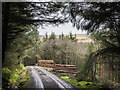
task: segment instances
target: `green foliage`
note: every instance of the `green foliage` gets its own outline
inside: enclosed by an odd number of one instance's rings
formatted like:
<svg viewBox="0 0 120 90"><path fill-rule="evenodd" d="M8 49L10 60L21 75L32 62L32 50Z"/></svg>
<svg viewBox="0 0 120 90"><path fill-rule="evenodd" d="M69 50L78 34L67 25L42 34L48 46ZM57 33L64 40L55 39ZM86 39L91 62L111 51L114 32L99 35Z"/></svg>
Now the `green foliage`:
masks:
<svg viewBox="0 0 120 90"><path fill-rule="evenodd" d="M11 73L10 69L9 69L6 67L5 66L2 70L2 76L3 80L7 81L8 82L10 78Z"/></svg>
<svg viewBox="0 0 120 90"><path fill-rule="evenodd" d="M45 69L48 71L53 71L53 69L51 68L44 67L40 66L40 68Z"/></svg>
<svg viewBox="0 0 120 90"><path fill-rule="evenodd" d="M37 57L35 56L36 50L36 48L39 43L38 41L36 44L36 40L38 40L38 35L37 37L38 33L36 29L33 29L33 31L26 33L22 33L15 38L14 41L11 42L9 46L10 47L7 47L5 54L5 58L4 62L3 67L5 67L9 68L11 72L10 75L8 73L9 77L9 80L5 81L4 79L3 81L4 83L8 83L8 86L11 87L17 87L15 86L19 87L19 85L22 81L20 80L24 80L26 78L25 76L26 70L25 72L21 72L25 70L23 63L22 65L24 58L29 57L30 57L30 51L33 51L33 56ZM3 83L3 87L7 87L4 85Z"/></svg>
<svg viewBox="0 0 120 90"><path fill-rule="evenodd" d="M86 55L83 60L84 61L84 65L81 66L76 75L77 80L81 81L84 80L89 81L93 81L92 78L93 74L91 73L93 64L93 62L89 62L90 57L91 59L90 55Z"/></svg>
<svg viewBox="0 0 120 90"><path fill-rule="evenodd" d="M106 30L102 30L99 32L95 32L91 34L94 39L95 37L96 42L100 44L99 47L100 48L114 47L116 46L117 48L119 46L119 42L118 38L120 37L120 34L115 32L111 30L107 31Z"/></svg>
<svg viewBox="0 0 120 90"><path fill-rule="evenodd" d="M93 43L91 42L92 43L88 43L87 48L89 54L95 51L96 49Z"/></svg>
<svg viewBox="0 0 120 90"><path fill-rule="evenodd" d="M60 78L68 82L70 81L68 76L61 76Z"/></svg>
<svg viewBox="0 0 120 90"><path fill-rule="evenodd" d="M27 84L30 79L30 76L27 74L28 68L25 69L22 64L18 67L17 68L16 70L16 66L13 71L11 71L6 67L2 69L3 76L2 74L3 78L3 82L7 82L9 87L13 88L18 87L16 88L21 88L25 85ZM21 87L21 83L25 83L22 85Z"/></svg>
<svg viewBox="0 0 120 90"><path fill-rule="evenodd" d="M114 3L112 2L108 2L104 3L104 2L99 3L95 3L91 2L87 3L86 2L84 3L78 2L80 3L72 2L68 5L70 9L70 17L71 17L70 19L73 24L73 27L74 25L77 29L86 30L89 32L97 31L101 29L99 29L102 25L102 28L109 28L118 33L120 28L119 25L120 23L118 23L120 20L119 16L120 12L118 8L120 8L119 3L115 2ZM65 13L67 11L66 9ZM115 17L117 18L114 18Z"/></svg>

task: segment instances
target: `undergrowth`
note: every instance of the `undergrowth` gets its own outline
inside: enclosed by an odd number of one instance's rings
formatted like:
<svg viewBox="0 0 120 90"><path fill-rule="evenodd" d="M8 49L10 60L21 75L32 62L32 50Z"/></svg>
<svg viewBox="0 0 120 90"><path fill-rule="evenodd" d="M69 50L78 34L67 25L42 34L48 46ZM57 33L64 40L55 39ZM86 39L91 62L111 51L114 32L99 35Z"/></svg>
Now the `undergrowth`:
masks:
<svg viewBox="0 0 120 90"><path fill-rule="evenodd" d="M77 88L81 88L90 89L96 88L94 89L99 90L100 87L96 85L92 82L80 81L78 82L77 80L73 79L69 78L71 77L65 76L61 76L60 78L66 81L67 82L71 83L71 84Z"/></svg>
<svg viewBox="0 0 120 90"><path fill-rule="evenodd" d="M23 64L19 64L21 65L17 67L13 67L16 69L12 69L14 70L7 68L9 67L5 67L2 69L2 73L3 85L3 89L6 88L25 88L30 80L30 77L28 73L27 73L29 69L24 67L24 65Z"/></svg>

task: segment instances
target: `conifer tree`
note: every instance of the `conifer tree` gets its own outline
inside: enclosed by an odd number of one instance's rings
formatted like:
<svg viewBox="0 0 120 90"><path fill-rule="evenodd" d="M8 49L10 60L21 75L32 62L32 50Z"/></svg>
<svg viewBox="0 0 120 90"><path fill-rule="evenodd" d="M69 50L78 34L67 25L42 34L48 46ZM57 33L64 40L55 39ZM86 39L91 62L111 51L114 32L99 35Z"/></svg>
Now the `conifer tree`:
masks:
<svg viewBox="0 0 120 90"><path fill-rule="evenodd" d="M64 35L62 31L62 36L61 34L62 40L64 39Z"/></svg>
<svg viewBox="0 0 120 90"><path fill-rule="evenodd" d="M47 31L45 35L46 40L48 40L48 36Z"/></svg>
<svg viewBox="0 0 120 90"><path fill-rule="evenodd" d="M43 36L43 40L45 43L48 39L48 35L46 31L45 36L44 38Z"/></svg>
<svg viewBox="0 0 120 90"><path fill-rule="evenodd" d="M59 35L59 39L61 39L61 35Z"/></svg>
<svg viewBox="0 0 120 90"><path fill-rule="evenodd" d="M49 38L49 40L53 40L57 38L56 37L54 32L52 32Z"/></svg>
<svg viewBox="0 0 120 90"><path fill-rule="evenodd" d="M73 40L73 36L71 31L69 35L69 36L71 40Z"/></svg>

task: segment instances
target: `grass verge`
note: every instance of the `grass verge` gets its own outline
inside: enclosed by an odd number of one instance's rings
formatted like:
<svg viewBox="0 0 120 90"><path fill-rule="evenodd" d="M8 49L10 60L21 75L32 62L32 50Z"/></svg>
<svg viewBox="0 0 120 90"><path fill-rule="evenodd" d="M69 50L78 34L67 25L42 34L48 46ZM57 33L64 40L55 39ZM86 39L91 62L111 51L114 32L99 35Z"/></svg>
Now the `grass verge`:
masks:
<svg viewBox="0 0 120 90"><path fill-rule="evenodd" d="M48 71L53 71L53 68L49 68L40 66L40 68L44 69Z"/></svg>

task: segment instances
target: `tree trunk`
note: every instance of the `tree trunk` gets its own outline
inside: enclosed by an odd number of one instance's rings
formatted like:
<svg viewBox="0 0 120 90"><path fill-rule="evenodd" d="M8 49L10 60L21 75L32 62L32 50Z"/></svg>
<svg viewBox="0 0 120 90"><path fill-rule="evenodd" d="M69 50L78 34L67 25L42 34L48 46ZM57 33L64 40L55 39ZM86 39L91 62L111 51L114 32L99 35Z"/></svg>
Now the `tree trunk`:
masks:
<svg viewBox="0 0 120 90"><path fill-rule="evenodd" d="M9 15L10 3L7 2L5 3L6 2L2 3L2 56L3 54L2 59L2 65L3 65L5 57L5 53L7 40L8 32L8 23Z"/></svg>

